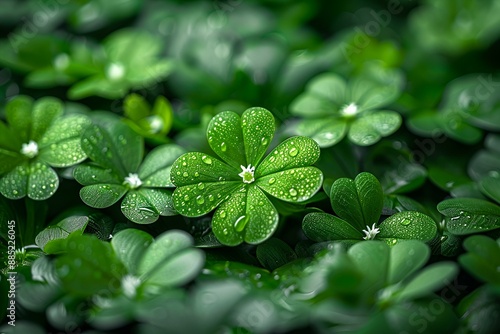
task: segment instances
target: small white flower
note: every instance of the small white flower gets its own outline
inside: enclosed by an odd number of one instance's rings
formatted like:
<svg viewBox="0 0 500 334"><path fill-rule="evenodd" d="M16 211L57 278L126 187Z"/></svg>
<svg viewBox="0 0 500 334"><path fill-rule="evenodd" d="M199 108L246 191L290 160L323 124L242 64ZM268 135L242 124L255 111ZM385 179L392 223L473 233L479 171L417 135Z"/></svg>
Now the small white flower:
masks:
<svg viewBox="0 0 500 334"><path fill-rule="evenodd" d="M127 297L132 298L136 295L137 289L137 287L141 284L141 280L138 278L132 275L127 275L123 277L122 276L121 285L124 293Z"/></svg>
<svg viewBox="0 0 500 334"><path fill-rule="evenodd" d="M38 146L36 142L32 140L30 140L29 143L23 143L22 146L21 153L26 156L26 157L31 158L35 157L38 153Z"/></svg>
<svg viewBox="0 0 500 334"><path fill-rule="evenodd" d="M251 164L249 164L248 167L244 167L243 165L239 166L242 168L242 172L239 174L237 174L241 177L242 177L244 183L251 183L255 181L254 177L255 167L251 166Z"/></svg>
<svg viewBox="0 0 500 334"><path fill-rule="evenodd" d="M118 80L123 78L125 74L125 68L122 64L118 63L111 63L107 68L106 72L106 76L111 80Z"/></svg>
<svg viewBox="0 0 500 334"><path fill-rule="evenodd" d="M352 116L357 114L358 112L358 107L355 103L351 103L348 105L344 106L342 110L341 111L344 116Z"/></svg>
<svg viewBox="0 0 500 334"><path fill-rule="evenodd" d="M125 185L133 189L140 187L142 184L142 182L137 173L129 173L129 174L125 179L123 183Z"/></svg>
<svg viewBox="0 0 500 334"><path fill-rule="evenodd" d="M365 233L365 237L362 238L365 240L373 240L378 233L380 233L380 231L378 227L377 229L375 222L371 227L367 225L366 228L366 230L361 230Z"/></svg>

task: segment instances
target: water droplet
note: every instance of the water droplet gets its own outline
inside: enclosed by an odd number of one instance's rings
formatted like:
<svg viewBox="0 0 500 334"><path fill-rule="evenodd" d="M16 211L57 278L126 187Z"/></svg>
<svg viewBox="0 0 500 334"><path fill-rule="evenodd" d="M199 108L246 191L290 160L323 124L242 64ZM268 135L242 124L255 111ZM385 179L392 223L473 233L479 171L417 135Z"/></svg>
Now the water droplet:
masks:
<svg viewBox="0 0 500 334"><path fill-rule="evenodd" d="M220 216L221 218L225 218L226 216L226 212L223 210L220 211Z"/></svg>
<svg viewBox="0 0 500 334"><path fill-rule="evenodd" d="M204 204L205 200L204 200L203 196L199 195L198 197L197 195L196 202L200 205Z"/></svg>
<svg viewBox="0 0 500 334"><path fill-rule="evenodd" d="M223 142L220 144L220 148L222 152L226 152L227 148L227 144L226 146L225 142Z"/></svg>
<svg viewBox="0 0 500 334"><path fill-rule="evenodd" d="M204 183L200 182L197 186L198 189L203 190L205 187Z"/></svg>
<svg viewBox="0 0 500 334"><path fill-rule="evenodd" d="M297 190L293 188L292 187L289 191L290 195L293 196L297 196Z"/></svg>
<svg viewBox="0 0 500 334"><path fill-rule="evenodd" d="M268 139L264 137L261 139L261 145L267 145L268 143Z"/></svg>
<svg viewBox="0 0 500 334"><path fill-rule="evenodd" d="M229 232L227 228L224 228L222 232L223 232L224 235L228 235Z"/></svg>
<svg viewBox="0 0 500 334"><path fill-rule="evenodd" d="M188 200L190 199L188 195L187 194L184 196L184 200L186 201L190 201Z"/></svg>
<svg viewBox="0 0 500 334"><path fill-rule="evenodd" d="M187 172L183 172L183 176L186 177L190 176L189 175Z"/></svg>
<svg viewBox="0 0 500 334"><path fill-rule="evenodd" d="M408 219L402 219L400 222L401 225L407 226L412 222Z"/></svg>
<svg viewBox="0 0 500 334"><path fill-rule="evenodd" d="M272 178L270 178L268 182L270 184L274 184L276 180L274 177Z"/></svg>
<svg viewBox="0 0 500 334"><path fill-rule="evenodd" d="M289 153L289 155L293 157L297 156L298 152L298 149L294 147L290 149L288 153Z"/></svg>
<svg viewBox="0 0 500 334"><path fill-rule="evenodd" d="M205 155L203 157L202 155L202 160L205 164L209 165L213 163L212 162L211 158Z"/></svg>
<svg viewBox="0 0 500 334"><path fill-rule="evenodd" d="M214 196L210 194L208 197L208 200L211 202L215 201L214 200Z"/></svg>
<svg viewBox="0 0 500 334"><path fill-rule="evenodd" d="M194 176L197 177L199 176L199 173L197 172L195 172Z"/></svg>
<svg viewBox="0 0 500 334"><path fill-rule="evenodd" d="M238 232L242 232L244 229L248 221L248 217L244 215L242 216L241 216L235 221L234 226L236 231Z"/></svg>

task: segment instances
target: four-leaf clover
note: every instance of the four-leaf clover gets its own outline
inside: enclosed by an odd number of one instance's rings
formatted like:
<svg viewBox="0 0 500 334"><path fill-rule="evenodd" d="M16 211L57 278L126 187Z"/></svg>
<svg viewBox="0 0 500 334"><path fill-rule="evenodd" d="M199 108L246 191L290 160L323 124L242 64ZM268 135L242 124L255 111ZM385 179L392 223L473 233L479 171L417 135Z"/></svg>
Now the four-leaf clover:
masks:
<svg viewBox="0 0 500 334"><path fill-rule="evenodd" d="M202 152L190 152L179 157L172 166L171 179L176 188L173 195L174 208L183 216L194 217L201 216L208 213L217 207L212 219L212 231L222 244L237 245L244 241L253 244L262 242L271 236L278 226L278 212L265 193L288 202L302 202L313 196L321 188L323 176L320 170L311 166L318 159L320 152L318 145L310 138L298 136L287 139L279 145L266 157L262 159L274 135L275 127L273 114L263 108L255 107L246 110L241 117L236 112L226 111L218 114L211 121L207 130L208 141L211 148L223 161Z"/></svg>
<svg viewBox="0 0 500 334"><path fill-rule="evenodd" d="M74 165L82 161L87 157L80 145L80 137L82 132L91 122L86 116L77 114L69 115L63 115L64 107L60 100L51 97L47 97L34 101L29 96L18 96L6 105L6 117L9 127L0 120L0 176L0 193L10 199L19 199L26 196L35 200L44 200L52 196L58 188L59 180L57 173L50 167L66 167Z"/></svg>
<svg viewBox="0 0 500 334"><path fill-rule="evenodd" d="M143 139L122 122L108 120L101 125L92 125L84 132L82 140L82 147L93 162L80 165L74 170L74 176L77 181L85 186L80 190L80 196L87 205L96 208L104 208L112 205L125 196L121 204L121 209L124 215L133 222L144 224L152 223L160 217L176 214L172 206L171 196L172 191L164 188L174 187L170 181L170 169L172 162L184 152L182 148L173 144L168 144L156 147L146 157L142 163L144 147Z"/></svg>

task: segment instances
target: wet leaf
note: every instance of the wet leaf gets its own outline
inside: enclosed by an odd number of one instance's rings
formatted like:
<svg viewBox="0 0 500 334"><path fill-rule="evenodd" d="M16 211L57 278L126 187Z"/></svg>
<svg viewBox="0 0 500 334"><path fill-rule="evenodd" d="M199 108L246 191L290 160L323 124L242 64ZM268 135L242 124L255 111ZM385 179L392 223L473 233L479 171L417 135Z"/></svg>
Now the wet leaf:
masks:
<svg viewBox="0 0 500 334"><path fill-rule="evenodd" d="M277 228L278 220L278 214L276 210L269 200L258 187L251 186L242 191L234 192L229 199L223 202L214 214L212 222L212 229L217 238L224 244L231 246L237 245L244 241L248 243L255 244L261 243L271 236Z"/></svg>
<svg viewBox="0 0 500 334"><path fill-rule="evenodd" d="M258 179L255 183L260 188L269 194L275 197L288 202L303 202L310 198L321 188L323 180L323 175L321 171L314 167L303 167L301 168L294 168L272 174L269 174Z"/></svg>
<svg viewBox="0 0 500 334"><path fill-rule="evenodd" d="M492 230L500 227L500 207L490 202L481 199L467 198L455 198L445 200L439 203L437 207L438 211L448 218L446 226L449 231L454 234L462 235Z"/></svg>
<svg viewBox="0 0 500 334"><path fill-rule="evenodd" d="M256 178L289 169L308 166L316 162L320 154L320 150L316 142L307 137L296 136L286 139L267 155L261 163L256 169L255 174Z"/></svg>
<svg viewBox="0 0 500 334"><path fill-rule="evenodd" d="M240 116L231 110L217 114L210 122L207 129L207 134L208 142L213 151L227 163L237 169L239 169L241 165L247 165Z"/></svg>
<svg viewBox="0 0 500 334"><path fill-rule="evenodd" d="M158 219L160 215L163 216L175 215L176 211L173 209L172 196L172 191L167 189L141 188L137 190L132 190L127 193L121 204L121 209L124 215L130 220L136 223L143 224L149 224L154 222Z"/></svg>
<svg viewBox="0 0 500 334"><path fill-rule="evenodd" d="M416 240L429 241L433 239L437 232L437 228L436 224L432 218L422 213L414 211L402 211L404 212L399 212L385 219L379 226L380 232L376 237L380 239L412 239Z"/></svg>
<svg viewBox="0 0 500 334"><path fill-rule="evenodd" d="M83 187L80 191L80 196L83 201L88 205L95 208L105 208L110 206L117 202L128 191L126 187L122 185L114 184L94 184Z"/></svg>
<svg viewBox="0 0 500 334"><path fill-rule="evenodd" d="M246 162L245 166L250 164L250 165L255 166L259 163L273 139L275 128L273 115L267 110L263 108L255 107L246 110L242 115L241 120L241 125L246 157Z"/></svg>

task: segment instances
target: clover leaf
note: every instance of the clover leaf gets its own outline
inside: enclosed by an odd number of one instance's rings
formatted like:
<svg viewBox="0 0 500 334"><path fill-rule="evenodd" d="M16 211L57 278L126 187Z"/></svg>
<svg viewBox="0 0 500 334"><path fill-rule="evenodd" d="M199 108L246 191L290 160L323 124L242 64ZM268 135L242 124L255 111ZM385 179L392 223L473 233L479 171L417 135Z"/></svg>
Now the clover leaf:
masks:
<svg viewBox="0 0 500 334"><path fill-rule="evenodd" d="M212 222L212 230L221 243L228 245L237 245L243 242L258 244L270 237L277 228L278 220L278 212L266 194L287 202L295 203L305 201L314 195L321 187L323 176L320 170L311 166L318 158L320 153L318 145L310 138L298 136L287 139L275 148L263 159L275 132L274 116L264 108L254 107L246 110L241 117L234 112L228 111L220 113L211 120L207 130L208 141L211 148L222 160L200 152L193 152L182 155L172 166L171 181L177 187L174 192L173 199L175 209L184 216L195 217L206 214L216 208Z"/></svg>
<svg viewBox="0 0 500 334"><path fill-rule="evenodd" d="M26 196L35 200L44 200L52 196L56 191L59 185L59 178L56 172L52 167L66 167L74 165L82 161L87 157L80 144L80 137L85 128L90 124L90 120L84 115L64 115L64 107L61 101L55 98L47 97L34 101L29 96L19 96L9 101L6 107L6 117L9 127L0 120L0 193L10 199L19 199Z"/></svg>
<svg viewBox="0 0 500 334"><path fill-rule="evenodd" d="M324 212L315 212L307 214L304 218L302 226L306 236L317 242L336 240L341 240L349 244L362 240L371 240L375 239L384 240L391 246L397 244L399 240L412 239L427 241L432 239L436 235L437 227L433 219L422 213L414 211L407 211L399 212L387 218L379 224L379 220L382 212L383 202L383 193L382 188L377 178L370 173L364 172L359 174L354 180L346 178L340 178L333 183L330 194L331 205L338 217Z"/></svg>
<svg viewBox="0 0 500 334"><path fill-rule="evenodd" d="M125 196L121 204L121 210L126 217L135 223L148 224L155 221L161 216L174 215L171 197L172 191L164 188L174 187L170 182L170 167L172 163L184 150L179 146L172 144L167 144L157 147L151 151L141 163L144 148L142 139L124 123L110 120L103 125L92 125L82 135L82 148L93 162L80 165L74 170L74 178L84 186L80 191L80 197L88 205L95 208L105 208L112 205Z"/></svg>
<svg viewBox="0 0 500 334"><path fill-rule="evenodd" d="M464 242L463 246L468 252L460 256L459 259L460 264L472 275L483 281L500 287L500 273L498 269L500 266L500 239L495 240L489 237L482 235L475 235L467 238Z"/></svg>
<svg viewBox="0 0 500 334"><path fill-rule="evenodd" d="M368 66L364 73L347 81L336 73L326 73L318 75L308 85L305 92L297 97L290 106L292 114L303 117L297 128L297 132L302 135L310 136L322 147L328 147L336 144L347 135L350 141L361 146L368 146L393 133L400 127L402 120L400 114L394 111L381 109L382 107L391 103L398 97L402 80L400 73L394 70L382 69L377 66Z"/></svg>

